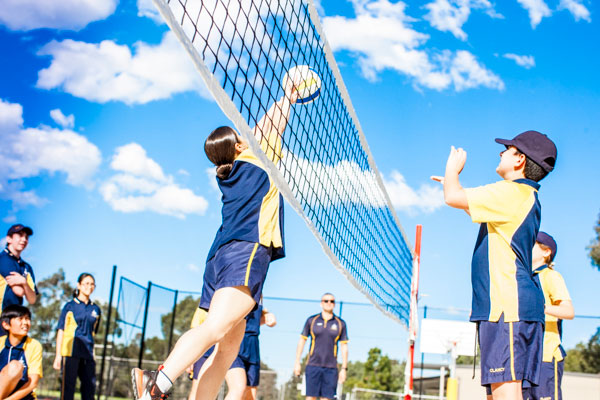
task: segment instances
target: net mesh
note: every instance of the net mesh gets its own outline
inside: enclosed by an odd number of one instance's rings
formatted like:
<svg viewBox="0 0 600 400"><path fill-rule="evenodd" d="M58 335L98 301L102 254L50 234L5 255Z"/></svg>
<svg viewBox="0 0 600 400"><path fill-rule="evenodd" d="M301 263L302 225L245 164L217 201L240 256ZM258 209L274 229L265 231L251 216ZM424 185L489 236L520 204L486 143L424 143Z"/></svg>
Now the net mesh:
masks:
<svg viewBox="0 0 600 400"><path fill-rule="evenodd" d="M325 40L313 5L305 0L154 0L164 18L188 52L219 105L250 144L290 204L302 215L336 267L385 313L406 324L409 316L412 252L386 193L331 52ZM276 164L270 162L253 138L251 130L272 105L283 96L282 78L291 67L307 64L322 79L320 97L310 103L293 105L287 128L283 135L283 148Z"/></svg>

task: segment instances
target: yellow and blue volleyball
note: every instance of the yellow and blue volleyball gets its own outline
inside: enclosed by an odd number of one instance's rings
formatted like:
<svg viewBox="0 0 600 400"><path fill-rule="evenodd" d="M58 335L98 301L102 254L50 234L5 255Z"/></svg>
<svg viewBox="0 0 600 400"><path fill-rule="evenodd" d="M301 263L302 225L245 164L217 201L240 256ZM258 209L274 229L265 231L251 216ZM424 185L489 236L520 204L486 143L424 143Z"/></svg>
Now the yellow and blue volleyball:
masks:
<svg viewBox="0 0 600 400"><path fill-rule="evenodd" d="M299 66L292 67L286 74L282 82L284 86L287 85L287 81L291 79L298 93L298 98L297 103L306 104L315 100L321 94L321 79L317 73L307 65L297 65Z"/></svg>

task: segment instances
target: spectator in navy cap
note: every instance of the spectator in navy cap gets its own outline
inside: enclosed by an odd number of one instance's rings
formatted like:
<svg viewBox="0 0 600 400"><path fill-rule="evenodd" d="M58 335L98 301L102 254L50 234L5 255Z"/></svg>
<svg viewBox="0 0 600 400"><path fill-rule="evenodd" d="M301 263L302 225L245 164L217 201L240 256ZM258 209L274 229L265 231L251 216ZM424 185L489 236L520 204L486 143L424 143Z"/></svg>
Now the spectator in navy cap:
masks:
<svg viewBox="0 0 600 400"><path fill-rule="evenodd" d="M2 301L0 305L0 312L6 307L13 304L23 305L23 298L26 298L29 304L34 304L37 299L37 291L34 274L31 266L20 257L28 244L29 237L33 235L33 229L22 224L15 224L10 227L6 236L6 246L4 250L0 252L0 297ZM0 327L0 335L5 334Z"/></svg>

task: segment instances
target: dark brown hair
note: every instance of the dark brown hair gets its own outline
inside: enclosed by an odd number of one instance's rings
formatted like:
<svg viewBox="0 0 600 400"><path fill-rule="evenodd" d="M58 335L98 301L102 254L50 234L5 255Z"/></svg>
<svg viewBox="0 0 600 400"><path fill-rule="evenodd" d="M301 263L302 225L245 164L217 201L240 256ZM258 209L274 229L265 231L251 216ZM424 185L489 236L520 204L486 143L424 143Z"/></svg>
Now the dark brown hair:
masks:
<svg viewBox="0 0 600 400"><path fill-rule="evenodd" d="M235 144L239 142L238 136L236 132L233 128L226 126L221 126L214 130L206 139L204 147L205 152L208 158L216 167L216 172L219 179L226 179L231 171L236 154Z"/></svg>
<svg viewBox="0 0 600 400"><path fill-rule="evenodd" d="M85 273L85 272L80 274L77 280L78 283L81 284L83 280L87 277L91 277L95 284L95 279L93 275L89 273ZM76 298L79 296L79 289L76 288L73 293L73 297Z"/></svg>
<svg viewBox="0 0 600 400"><path fill-rule="evenodd" d="M538 182L542 180L548 173L538 164L536 163L530 158L515 147L516 153L518 155L524 154L526 158L524 169L524 174L525 178Z"/></svg>

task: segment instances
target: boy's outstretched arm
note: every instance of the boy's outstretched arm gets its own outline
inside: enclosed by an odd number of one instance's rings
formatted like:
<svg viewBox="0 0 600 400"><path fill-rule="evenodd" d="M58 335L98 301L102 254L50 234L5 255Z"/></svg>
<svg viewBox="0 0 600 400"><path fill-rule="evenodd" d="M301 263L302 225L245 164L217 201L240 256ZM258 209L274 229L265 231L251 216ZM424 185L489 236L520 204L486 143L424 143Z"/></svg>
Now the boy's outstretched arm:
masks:
<svg viewBox="0 0 600 400"><path fill-rule="evenodd" d="M271 161L276 162L281 158L281 148L282 136L288 122L292 105L297 101L298 95L297 91L290 79L286 84L284 96L279 101L275 102L255 126L253 130L253 134Z"/></svg>
<svg viewBox="0 0 600 400"><path fill-rule="evenodd" d="M445 177L432 176L431 179L442 183L444 188L444 197L446 204L454 208L463 209L468 213L469 209L466 192L459 182L459 175L464 167L467 155L466 151L461 148L456 149L452 145L446 166Z"/></svg>

